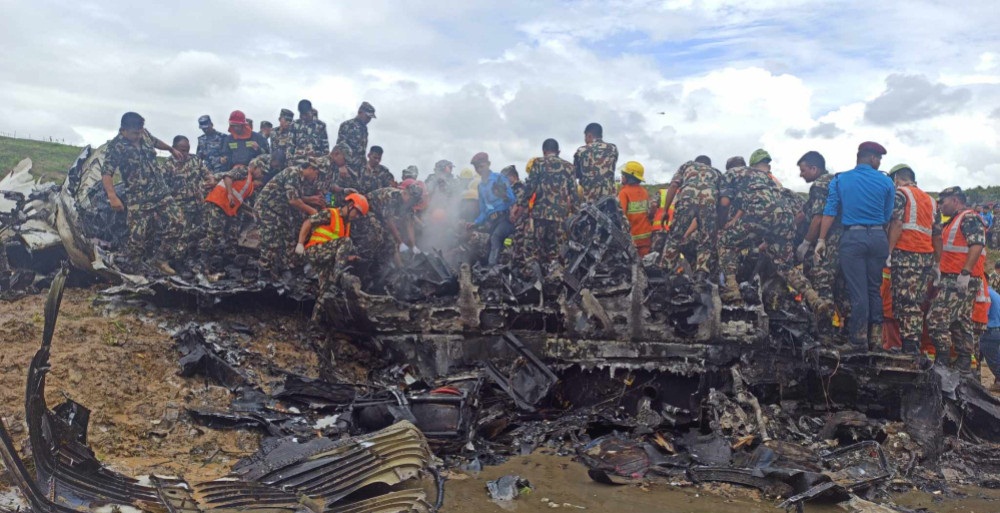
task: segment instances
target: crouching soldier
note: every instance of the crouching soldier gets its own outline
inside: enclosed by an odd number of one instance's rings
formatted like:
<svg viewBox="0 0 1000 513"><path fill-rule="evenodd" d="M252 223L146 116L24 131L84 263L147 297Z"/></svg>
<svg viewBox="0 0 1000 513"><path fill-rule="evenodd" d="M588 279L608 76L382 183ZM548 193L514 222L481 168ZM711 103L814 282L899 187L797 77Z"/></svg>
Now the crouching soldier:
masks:
<svg viewBox="0 0 1000 513"><path fill-rule="evenodd" d="M346 195L342 207L321 209L304 221L299 232L295 253L304 256L316 271L319 279L319 287L312 320L318 321L326 303L326 298L334 295L337 283L348 262L358 259L353 254L353 245L350 239L350 222L359 217L367 215L369 211L368 201L362 194L353 193Z"/></svg>
<svg viewBox="0 0 1000 513"><path fill-rule="evenodd" d="M205 217L205 236L199 241L200 260L199 265L202 271L209 273L221 271L225 259L234 257L238 245L240 230L253 214L249 206L243 206L259 186L269 165L270 156L266 154L253 158L247 166L238 165L220 175L221 180L209 193L205 199L206 204Z"/></svg>

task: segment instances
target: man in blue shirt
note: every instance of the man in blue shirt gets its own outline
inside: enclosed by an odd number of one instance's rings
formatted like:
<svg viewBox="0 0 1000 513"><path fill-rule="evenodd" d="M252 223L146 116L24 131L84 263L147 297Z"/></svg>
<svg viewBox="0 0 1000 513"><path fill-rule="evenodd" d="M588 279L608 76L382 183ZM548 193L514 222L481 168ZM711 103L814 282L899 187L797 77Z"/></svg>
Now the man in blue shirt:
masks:
<svg viewBox="0 0 1000 513"><path fill-rule="evenodd" d="M882 300L880 294L882 271L888 257L888 239L885 227L891 218L895 193L893 182L878 170L882 158L887 152L879 143L865 142L858 147L857 166L852 170L839 174L831 181L814 255L817 266L826 256L825 239L838 214L844 229L839 246L839 256L851 303L851 310L848 322L850 345L844 349L863 352L882 343Z"/></svg>
<svg viewBox="0 0 1000 513"><path fill-rule="evenodd" d="M490 249L488 259L488 265L492 267L496 265L500 251L504 244L505 239L514 231L514 227L510 220L510 210L515 202L515 197L506 178L499 174L491 171L489 157L485 152L480 152L473 157L471 162L481 179L478 189L479 205L479 214L473 224L478 227L482 227L490 236Z"/></svg>
<svg viewBox="0 0 1000 513"><path fill-rule="evenodd" d="M988 318L987 329L980 339L980 347L984 358L987 364L994 376L994 382L989 389L994 392L1000 392L1000 384L997 377L1000 373L1000 295L990 286L989 291L990 300L991 304L988 313Z"/></svg>

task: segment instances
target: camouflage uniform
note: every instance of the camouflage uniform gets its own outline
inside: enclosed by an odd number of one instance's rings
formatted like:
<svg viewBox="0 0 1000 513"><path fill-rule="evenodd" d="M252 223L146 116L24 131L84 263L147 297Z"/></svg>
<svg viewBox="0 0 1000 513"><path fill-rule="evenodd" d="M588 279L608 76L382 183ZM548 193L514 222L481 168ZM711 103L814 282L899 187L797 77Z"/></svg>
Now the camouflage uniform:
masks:
<svg viewBox="0 0 1000 513"><path fill-rule="evenodd" d="M850 302L843 287L839 257L839 251L834 249L827 252L826 258L822 259L818 266L814 264L811 251L803 263L803 267L812 287L820 297L830 299L834 302L841 317L845 317L849 314ZM807 226L815 216L822 216L829 193L829 186L835 175L829 173L823 173L811 184L808 197L801 210L805 216ZM839 243L843 228L838 215L827 233L826 244L828 248L839 248ZM837 331L832 324L832 320L823 319L818 324L820 335L826 337L831 337Z"/></svg>
<svg viewBox="0 0 1000 513"><path fill-rule="evenodd" d="M120 174L127 200L127 220L129 232L126 254L134 263L167 259L180 259L184 246L182 238L185 223L183 214L172 197L162 169L157 161L153 140L148 131L144 130L139 145L132 144L119 134L108 143L101 175L114 177L115 173Z"/></svg>
<svg viewBox="0 0 1000 513"><path fill-rule="evenodd" d="M435 172L428 176L425 182L428 192L431 197L444 198L451 198L462 190L457 178L450 174L446 174L442 172Z"/></svg>
<svg viewBox="0 0 1000 513"><path fill-rule="evenodd" d="M240 229L248 223L253 216L253 212L250 206L246 202L237 209L235 216L228 216L221 208L211 203L205 202L205 221L204 236L199 242L198 247L203 259L218 261L225 256L234 254L239 242ZM238 166L218 177L220 182L227 177L235 181L246 180L250 170L245 166ZM269 155L262 155L251 161L251 166L266 166Z"/></svg>
<svg viewBox="0 0 1000 513"><path fill-rule="evenodd" d="M593 203L606 196L616 196L615 183L616 164L619 154L616 146L598 139L593 142L579 147L574 156L574 163L575 175L583 190L584 202Z"/></svg>
<svg viewBox="0 0 1000 513"><path fill-rule="evenodd" d="M1000 292L1000 272L994 271L988 274L988 283L989 287L994 289L996 291Z"/></svg>
<svg viewBox="0 0 1000 513"><path fill-rule="evenodd" d="M326 124L319 120L305 121L300 119L295 121L291 127L291 132L289 150L286 154L287 160L313 155L326 155L329 151L329 144Z"/></svg>
<svg viewBox="0 0 1000 513"><path fill-rule="evenodd" d="M204 236L205 232L205 215L208 205L205 201L207 183L213 183L218 180L200 158L190 155L185 161L181 162L172 157L164 163L167 183L173 192L174 200L183 213L185 220L185 228L182 237L186 244L186 249L190 257Z"/></svg>
<svg viewBox="0 0 1000 513"><path fill-rule="evenodd" d="M266 184L261 191L256 203L259 217L261 266L276 273L290 268L295 260L292 253L299 230L306 215L288 203L292 200L312 195L315 183L310 183L302 176L302 168L298 166L291 166L282 171Z"/></svg>
<svg viewBox="0 0 1000 513"><path fill-rule="evenodd" d="M392 187L396 184L395 179L391 172L384 166L380 164L374 168L365 163L363 169L358 178L356 190L364 195L378 189L388 187Z"/></svg>
<svg viewBox="0 0 1000 513"><path fill-rule="evenodd" d="M366 195L369 202L370 209L370 213L384 223L387 223L393 220L402 219L412 215L412 209L408 209L405 203L402 190L395 187L385 187L373 191Z"/></svg>
<svg viewBox="0 0 1000 513"><path fill-rule="evenodd" d="M348 257L352 255L354 251L352 240L348 237L343 237L324 243L311 246L305 249L306 258L318 275L319 287L313 319L318 319L317 312L322 312L327 297L336 294L338 280L340 275L345 269L348 263ZM331 221L331 215L329 209L321 209L308 218L312 223L314 229L321 226L328 225Z"/></svg>
<svg viewBox="0 0 1000 513"><path fill-rule="evenodd" d="M670 229L666 234L660 253L659 266L674 270L680 265L681 247L690 241L684 239L684 234L693 221L697 221L697 228L692 237L697 250L697 254L694 271L708 275L715 266L717 258L717 204L722 174L712 167L694 161L690 161L680 166L669 184L678 188L675 199L675 214Z"/></svg>
<svg viewBox="0 0 1000 513"><path fill-rule="evenodd" d="M924 301L929 283L933 277L935 265L933 252L919 253L894 248L891 255L891 273L892 313L899 326L901 340L919 346L923 331L923 312L920 305ZM905 221L905 212L909 207L907 196L897 186L891 220ZM935 210L932 214L932 237L940 237L942 230L939 211ZM900 185L916 185L911 182Z"/></svg>
<svg viewBox="0 0 1000 513"><path fill-rule="evenodd" d="M283 129L280 125L272 129L272 131L269 142L271 153L282 152L286 157L286 158L291 156L292 142L294 123L288 125L288 127Z"/></svg>
<svg viewBox="0 0 1000 513"><path fill-rule="evenodd" d="M563 224L573 213L580 200L574 180L574 168L569 162L554 155L548 155L536 160L531 174L529 174L523 190L516 204L523 209L527 209L532 196L536 198L530 213L532 227L531 242L533 255L523 255L530 260L534 260L543 265L557 259L559 248L566 236Z"/></svg>
<svg viewBox="0 0 1000 513"><path fill-rule="evenodd" d="M226 134L216 131L211 134L204 134L198 137L196 155L200 159L208 166L212 173L220 173L228 169L229 165L224 165L221 160L225 153Z"/></svg>
<svg viewBox="0 0 1000 513"><path fill-rule="evenodd" d="M971 319L975 298L982 285L979 277L972 277L966 289L961 289L957 284L958 274L943 274L940 285L941 289L939 294L935 299L927 316L928 332L940 361L944 363L951 348L955 350L960 370L968 370L973 350L975 346L972 331L973 324ZM981 217L972 212L964 217L960 229L965 238L968 246L983 245L985 252L986 233L985 224ZM950 337L951 344L946 343Z"/></svg>
<svg viewBox="0 0 1000 513"><path fill-rule="evenodd" d="M366 166L365 159L368 143L368 126L356 118L352 118L341 123L338 132L337 144L345 143L351 150L351 155L348 159L348 165L354 169L362 169Z"/></svg>

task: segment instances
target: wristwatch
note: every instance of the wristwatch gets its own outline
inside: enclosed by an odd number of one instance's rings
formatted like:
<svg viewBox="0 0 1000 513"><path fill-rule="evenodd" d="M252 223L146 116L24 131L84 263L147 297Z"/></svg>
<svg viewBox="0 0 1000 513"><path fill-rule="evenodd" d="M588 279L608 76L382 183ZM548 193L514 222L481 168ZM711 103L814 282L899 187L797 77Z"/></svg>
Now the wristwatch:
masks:
<svg viewBox="0 0 1000 513"><path fill-rule="evenodd" d="M960 275L964 275L966 276L971 275L970 271L966 270L963 269L960 273Z"/></svg>

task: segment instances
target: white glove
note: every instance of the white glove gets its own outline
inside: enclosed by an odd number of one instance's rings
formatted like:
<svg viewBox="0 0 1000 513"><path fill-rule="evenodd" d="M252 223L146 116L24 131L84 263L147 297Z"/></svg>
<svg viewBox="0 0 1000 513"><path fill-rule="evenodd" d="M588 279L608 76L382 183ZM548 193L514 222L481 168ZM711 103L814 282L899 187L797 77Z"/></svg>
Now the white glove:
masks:
<svg viewBox="0 0 1000 513"><path fill-rule="evenodd" d="M807 240L803 240L797 248L796 251L796 256L799 261L804 261L809 250L811 243Z"/></svg>
<svg viewBox="0 0 1000 513"><path fill-rule="evenodd" d="M302 243L298 243L295 248L295 253L299 255L303 255L305 252L305 248L303 244Z"/></svg>
<svg viewBox="0 0 1000 513"><path fill-rule="evenodd" d="M939 286L941 279L941 272L940 267L935 267L934 270L934 278L932 284L935 286Z"/></svg>
<svg viewBox="0 0 1000 513"><path fill-rule="evenodd" d="M819 265L822 261L825 256L826 246L825 239L817 239L814 251L814 265Z"/></svg>
<svg viewBox="0 0 1000 513"><path fill-rule="evenodd" d="M414 246L413 248L413 252L415 255L419 255L422 253L419 247Z"/></svg>
<svg viewBox="0 0 1000 513"><path fill-rule="evenodd" d="M965 290L963 289L968 289L971 279L971 275L967 274L960 274L957 279L956 282L959 288Z"/></svg>
<svg viewBox="0 0 1000 513"><path fill-rule="evenodd" d="M884 265L885 267L890 268L892 267L891 262L891 253L887 258Z"/></svg>
<svg viewBox="0 0 1000 513"><path fill-rule="evenodd" d="M410 248L409 247L406 243L401 242L398 249L400 253L408 252Z"/></svg>

